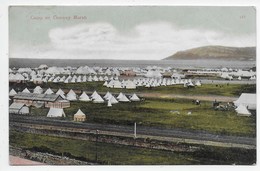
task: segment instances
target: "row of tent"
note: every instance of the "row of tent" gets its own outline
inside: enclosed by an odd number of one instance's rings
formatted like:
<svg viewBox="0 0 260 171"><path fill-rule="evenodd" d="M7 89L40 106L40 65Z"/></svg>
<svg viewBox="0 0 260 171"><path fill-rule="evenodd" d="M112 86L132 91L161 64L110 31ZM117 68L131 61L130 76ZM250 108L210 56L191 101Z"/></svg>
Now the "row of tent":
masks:
<svg viewBox="0 0 260 171"><path fill-rule="evenodd" d="M192 79L180 79L182 80L176 79L154 79L149 79L145 78L147 79L134 79L133 81L129 80L126 81L112 80L108 82L106 80L105 83L102 85L110 88L117 88L136 89L137 86L152 87L167 86L172 85L179 85L183 84L185 86L183 87L190 86L201 86L201 82L199 80L194 83L190 80ZM44 93L43 90L40 86L36 86L33 90L32 94L33 93L42 94L54 94L54 93L49 87ZM9 93L10 96L14 96L17 93L13 88ZM56 94L59 93L60 95L64 95L65 94L60 88ZM32 93L26 88L21 92L26 93Z"/></svg>
<svg viewBox="0 0 260 171"><path fill-rule="evenodd" d="M50 67L46 70L40 70L36 72L30 68L18 68L16 75L13 70L9 69L10 74L9 75L9 79L11 82L22 81L29 81L56 82L72 83L81 82L101 81L105 81L114 80L107 76L116 76L116 77L120 76L120 71L125 71L118 68L108 68L105 70L100 67L94 67L82 66L74 70L69 70L65 68L61 67ZM242 78L249 78L249 80L256 80L256 72L252 71L253 70L247 71L241 69L237 70L230 70L226 68L223 68L216 71L207 70L203 70L187 71L193 73L213 73L217 74L222 78L230 80L236 79L238 80L242 80ZM149 69L145 70L135 69L136 75L142 76L148 78L162 78L165 70L163 71L159 69L153 67L147 68ZM168 73L172 74L170 78L181 79L185 78L185 75L178 73L177 71ZM66 77L65 76L59 77L55 77L55 74L65 74L70 75ZM79 76L73 75L75 76L70 76L72 74L82 74L85 76ZM40 68L45 68L46 66L44 65ZM88 78L85 74L89 74ZM94 75L93 77L90 75Z"/></svg>
<svg viewBox="0 0 260 171"><path fill-rule="evenodd" d="M36 71L31 69L32 68L20 68L16 71L13 70L9 68L9 79L11 82L14 81L31 81L54 82L63 82L67 83L72 82L76 82L99 81L108 81L110 76L113 77L113 76L117 77L120 76L120 71L124 74L124 70L119 70L118 68L107 68L104 72L102 68L98 67L99 68L98 70L94 69L96 67L90 67L86 66L84 67L79 67L76 71L68 70L62 67L50 67L46 70L40 70ZM165 71L165 70L152 69L146 70L139 69L131 70L130 71L135 74L132 75L137 75L148 78L162 78ZM177 71L173 71L173 73L169 71L170 72L166 72L169 73L172 78L176 78L180 79L185 77L185 75L177 73ZM66 76L60 76L56 77L54 76L58 74L68 75ZM77 74L77 75L81 74L78 78L75 74ZM42 68L46 67L43 64ZM110 80L112 80L111 77ZM70 75L75 75L73 76Z"/></svg>
<svg viewBox="0 0 260 171"><path fill-rule="evenodd" d="M16 71L9 68L9 73L15 73L13 72L22 73L27 73L31 75L35 75L39 74L42 75L46 73L47 74L84 74L99 75L116 76L120 76L120 74L125 72L126 71L131 71L136 74L141 75L142 75L149 78L153 77L155 78L162 77L165 72L170 73L170 68L166 69L164 69L160 67L151 68L147 67L146 69L137 68L133 67L129 68L115 67L108 68L96 67L82 66L79 67L74 69L65 67L59 67L53 66L48 68L48 66L42 66L40 70L37 69L37 71L30 68L20 68ZM176 70L172 71L176 73Z"/></svg>
<svg viewBox="0 0 260 171"><path fill-rule="evenodd" d="M139 78L141 79L127 80L128 81L122 80L123 81L117 80L105 81L103 85L104 86L110 88L121 88L132 89L136 89L136 87L148 87L146 88L155 87L163 86L178 85L184 85L184 87L191 86L202 86L201 81L197 80L194 84L191 79L174 79L166 78L162 79L148 78Z"/></svg>
<svg viewBox="0 0 260 171"><path fill-rule="evenodd" d="M249 110L256 110L256 94L243 93L234 103L237 108L235 109L238 115L249 116L252 114ZM29 114L29 107L22 103L12 103L9 107L9 111L10 113L21 114ZM111 107L113 103L114 104L118 103L118 102L117 99L119 99L126 101L127 101L126 96L123 95L125 94L120 93L116 100L116 98L110 93L108 91L104 97L104 99L108 100L108 107ZM47 117L66 117L66 116L62 108L50 108L49 113L48 111ZM86 117L84 113L79 109L77 113L74 116L74 121L85 121ZM131 100L135 101L139 101L140 99L134 94L131 98ZM81 95L82 100L85 100L86 93ZM96 97L99 95L95 92L91 95Z"/></svg>
<svg viewBox="0 0 260 171"><path fill-rule="evenodd" d="M77 76L76 75L72 76L66 76L68 77L62 76L63 77L57 76L58 77L52 76L48 77L31 79L30 81L35 81L33 80L45 82L62 83L74 83L85 82L100 81L104 81L103 87L104 86L105 86L109 88L121 88L132 89L136 89L136 87L142 87L140 86L147 87L154 87L165 86L183 84L185 87L186 85L193 86L201 86L201 83L198 79L196 82L192 82L191 79L165 78L136 78L132 80L129 79L125 81L125 80L120 81L117 76L115 77L110 77L106 76L102 77L102 76L97 77L96 75L92 77L91 75L87 77L86 75L82 76L81 75ZM15 74L17 75L12 76L11 75L9 79L12 81L26 80L30 80L22 77L24 76L20 74Z"/></svg>
<svg viewBox="0 0 260 171"><path fill-rule="evenodd" d="M188 73L199 74L213 74L222 78L230 80L236 79L238 80L242 80L242 78L246 78L250 80L255 80L256 78L256 72L251 70L250 71L246 70L240 70L242 69L234 70L230 70L226 68L227 69L223 68L225 69L217 70L209 70L205 69L199 70L191 70L187 71Z"/></svg>
<svg viewBox="0 0 260 171"><path fill-rule="evenodd" d="M107 76L114 75L118 76L120 75L120 71L116 68L108 68L105 70L99 67L95 67L81 66L79 67L75 70L70 67L57 67L55 66L49 67L46 65L42 65L40 69L38 72L38 73L57 74L73 74L71 73L78 74L89 74L98 75L96 74L103 75L109 75ZM15 72L21 73L25 73L36 74L36 71L31 69L31 68L26 67L28 68L20 68ZM14 72L16 71L9 68L9 72Z"/></svg>
<svg viewBox="0 0 260 171"><path fill-rule="evenodd" d="M107 75L114 75L119 76L120 74L119 70L116 68L109 69L109 68L105 70L107 71L103 71L102 68L99 68L98 71L96 71L92 68L87 66L81 66L74 72L77 74L91 74L98 75L96 74Z"/></svg>
<svg viewBox="0 0 260 171"><path fill-rule="evenodd" d="M50 108L47 114L47 117L66 117L66 115L63 109L61 108ZM74 115L74 121L79 121L81 122L86 120L86 114L84 113L79 109L78 110Z"/></svg>
<svg viewBox="0 0 260 171"><path fill-rule="evenodd" d="M20 114L25 115L30 113L29 108L29 107L22 103L12 103L9 107L9 113L18 114ZM66 117L66 115L63 109L61 108L50 108L47 114L47 117ZM74 121L85 121L86 119L86 115L79 109L75 115L74 113Z"/></svg>
<svg viewBox="0 0 260 171"><path fill-rule="evenodd" d="M106 100L108 104L108 106L112 106L112 104L116 104L120 102L127 102L136 101L140 101L140 99L134 92L134 94L127 97L124 93L120 92L118 96L116 96L109 92L106 93L103 97L95 91L89 96L86 92L83 92L78 98L76 94L73 90L71 90L67 93L66 97L64 96L66 95L61 92L58 92L58 94L59 94L67 99L67 100L72 101L80 100L81 101L91 101L94 103L105 103Z"/></svg>
<svg viewBox="0 0 260 171"><path fill-rule="evenodd" d="M220 77L225 79L232 80L234 79L234 74L233 76L229 73L225 73L225 72L221 74ZM248 77L250 81L251 80L256 80L256 75L253 75ZM242 80L242 77L247 77L245 76L237 76L237 80Z"/></svg>
<svg viewBox="0 0 260 171"><path fill-rule="evenodd" d="M87 66L73 67L69 66L63 67L52 66L50 67L45 64L41 64L40 66L32 69L33 68L19 68L18 70L14 67L13 69L9 68L9 72L13 72L15 70L19 72L30 72L35 70L40 71L50 72L57 71L62 71L61 68L64 70L75 71L79 73L97 73L112 74L113 72L122 71L128 70L141 71L141 68L139 67L105 67L95 66L91 67L86 65ZM147 70L153 70L168 71L174 68L170 67L167 67L153 66L148 66L142 69ZM175 71L177 70L172 70Z"/></svg>
<svg viewBox="0 0 260 171"><path fill-rule="evenodd" d="M74 101L78 100L83 101L87 101L85 102L91 101L94 103L103 103L106 101L111 104L109 104L110 107L112 104L115 104L119 102L123 102L140 101L140 99L135 93L132 95L127 97L125 94L121 93L115 98L110 92L107 92L103 98L95 90L89 97L86 92L83 91L81 95L79 96L71 89L66 95L63 90L60 89L55 93L59 95L64 99L66 99L70 101ZM43 89L39 86L37 86L33 89L33 93L40 94L54 94L54 92L53 90L49 88L44 92L43 93ZM9 91L9 96L13 96L17 94L17 92L13 89L11 89L10 93ZM26 93L32 93L26 88L21 92Z"/></svg>
<svg viewBox="0 0 260 171"><path fill-rule="evenodd" d="M75 75L71 76L72 75L66 76L58 76L46 74L45 76L41 75L29 75L26 73L15 73L17 74L10 73L9 76L9 81L13 82L22 81L29 81L33 82L35 81L44 82L63 83L73 83L86 82L105 81L119 81L118 76L112 77L104 76L98 75L100 76L94 75L95 76L89 75L78 75L80 76ZM242 80L242 77L246 77L244 76L233 76L229 73L223 72L225 73L221 73L220 77L225 79L232 80L235 78L238 80ZM181 80L186 76L182 76L179 74L173 74L171 80ZM159 76L160 77L154 76L150 76L146 75L147 78L142 78L143 80L150 79L155 79L164 80ZM164 84L169 85L174 83L166 82L162 81L158 81L159 83L157 84ZM256 80L256 75L253 75L249 77L248 76L249 80ZM144 81L136 81L139 79L134 79L133 81L138 83L139 82L139 84L146 82ZM155 82L153 86L151 87L156 86L157 83ZM177 85L179 83L177 82L176 82ZM109 86L107 87L111 87L113 86Z"/></svg>
<svg viewBox="0 0 260 171"><path fill-rule="evenodd" d="M102 68L100 67L93 67L85 66L82 66L78 67L78 72L83 71L81 70L85 71L84 70L88 72L98 71L102 71ZM223 67L225 68L217 69L202 69L202 71L213 71L230 72L236 72L243 71L240 69L235 69L229 68ZM35 69L42 70L48 70L48 68L55 69L60 68L62 67L54 67L56 66L49 67L45 64L41 64L38 68ZM144 69L149 70L160 70L164 68L157 66L156 66L148 66ZM21 72L29 72L33 71L32 69L27 67L28 68L20 68L16 71ZM114 68L107 68L105 72L106 73L110 73ZM73 68L69 66L66 67L63 68L65 69L70 70ZM170 67L168 67L164 69L168 69L167 70L173 69ZM9 72L12 72L13 70L9 68ZM128 67L127 69L129 69Z"/></svg>
<svg viewBox="0 0 260 171"><path fill-rule="evenodd" d="M105 103L106 100L109 107L113 105L111 104L116 104L119 102L121 102L140 101L140 99L135 93L131 96L128 96L128 97L124 94L123 93L119 93L119 95L115 97L112 93L108 92L103 96L103 99L95 90L89 97L84 91L77 99L77 97L76 93L72 90L70 90L65 96L65 93L60 89L55 93L60 95L64 98L71 101L75 100L86 101L92 101L95 103ZM256 94L248 93L242 93L240 96L234 103L237 108L235 109L238 114L241 115L250 116L251 114L250 110L256 110ZM13 103L9 108L10 112L14 112L14 114L17 109L20 113L24 113L25 114L29 112L28 108L24 107L24 104L19 104ZM41 87L37 86L34 90L34 93L39 93L43 92ZM13 88L9 93L10 96L15 96L16 92ZM53 94L54 92L49 88L44 92L47 94ZM23 92L30 93L30 92L26 87L23 91Z"/></svg>
<svg viewBox="0 0 260 171"><path fill-rule="evenodd" d="M80 76L75 75L71 76L72 75L66 76L58 76L46 74L45 76L39 75L29 75L26 73L18 73L14 74L13 73L9 74L9 81L13 82L20 81L32 81L30 82L37 81L43 82L64 83L72 83L83 82L102 81L106 81L116 79L114 80L118 79L118 76L110 76L112 77L104 76L99 75L101 76L93 75L95 76L88 75L90 76L82 75L84 76L78 75Z"/></svg>
<svg viewBox="0 0 260 171"><path fill-rule="evenodd" d="M13 82L20 81L32 81L30 82L37 81L45 82L62 83L74 83L83 82L102 81L119 80L118 76L106 76L98 75L100 76L94 75L95 76L89 75L76 75L70 76L72 75L66 76L55 76L55 74L51 75L50 74L38 75L30 75L26 73L15 73L17 74L10 73L9 76L9 81ZM162 84L164 82L165 78L163 80L161 77L145 76L149 79L155 79L162 80ZM174 79L179 79L184 78L177 74L173 74L175 75L171 78ZM134 81L138 80L139 79L134 79ZM141 78L144 79L145 81L145 78Z"/></svg>

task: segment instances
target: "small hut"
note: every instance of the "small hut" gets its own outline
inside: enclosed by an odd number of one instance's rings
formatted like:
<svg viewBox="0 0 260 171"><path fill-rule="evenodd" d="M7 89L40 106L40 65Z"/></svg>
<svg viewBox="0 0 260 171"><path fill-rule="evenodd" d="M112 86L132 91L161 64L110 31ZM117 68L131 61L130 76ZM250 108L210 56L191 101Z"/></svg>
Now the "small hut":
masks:
<svg viewBox="0 0 260 171"><path fill-rule="evenodd" d="M78 122L82 122L86 120L86 115L79 109L75 115L74 113L74 121Z"/></svg>

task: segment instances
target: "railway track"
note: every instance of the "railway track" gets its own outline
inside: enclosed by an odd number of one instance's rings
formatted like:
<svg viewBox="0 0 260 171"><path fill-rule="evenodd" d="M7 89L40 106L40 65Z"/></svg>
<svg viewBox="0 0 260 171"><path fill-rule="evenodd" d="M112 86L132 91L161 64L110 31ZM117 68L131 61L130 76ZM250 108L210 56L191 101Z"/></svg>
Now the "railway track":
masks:
<svg viewBox="0 0 260 171"><path fill-rule="evenodd" d="M133 126L114 125L106 124L107 125L92 123L79 123L68 121L53 118L49 118L43 117L42 118L30 116L25 116L10 114L9 121L10 125L14 123L24 123L33 125L52 126L57 129L59 128L63 130L65 129L74 131L76 130L82 132L90 132L95 133L99 129L100 133L117 135L124 136L133 136L134 130ZM173 138L186 139L190 139L198 141L207 141L225 143L229 143L240 144L245 145L256 146L256 138L250 137L242 137L232 136L218 135L200 131L186 130L177 129L159 128L155 127L137 126L137 137L141 137L148 136L158 137L162 139Z"/></svg>

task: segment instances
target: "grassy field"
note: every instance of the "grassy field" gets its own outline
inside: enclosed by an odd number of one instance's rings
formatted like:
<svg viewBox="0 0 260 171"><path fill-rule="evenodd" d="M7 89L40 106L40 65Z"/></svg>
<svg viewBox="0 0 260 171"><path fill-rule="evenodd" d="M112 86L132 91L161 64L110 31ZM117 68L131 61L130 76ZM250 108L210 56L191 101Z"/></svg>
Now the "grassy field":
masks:
<svg viewBox="0 0 260 171"><path fill-rule="evenodd" d="M255 150L246 150L230 148L208 147L203 147L200 151L194 152L173 152L161 150L157 150L141 148L136 147L102 143L97 143L97 147L94 141L93 142L64 138L33 134L10 131L10 145L21 148L26 149L33 149L37 151L46 152L58 155L62 154L69 157L87 161L95 161L96 152L96 148L97 148L98 162L102 164L121 165L151 165L155 164L166 165L209 164L251 164L255 163L256 157Z"/></svg>
<svg viewBox="0 0 260 171"><path fill-rule="evenodd" d="M205 84L200 87L190 88L190 89L183 87L183 85L162 86L153 88L137 87L138 88L133 90L121 89L115 89L109 88L102 86L104 82L87 82L85 83L67 83L69 84L61 83L44 83L44 84L40 86L45 89L49 88L49 87L56 91L59 89L57 88L66 89L80 90L89 91L93 91L95 90L99 92L104 92L108 91L116 93L122 92L125 93L152 93L171 94L194 95L210 95L231 96L240 96L241 93L255 93L256 91L256 85L249 85L243 84L245 85L233 84L224 84L220 85L216 84ZM16 91L19 87L20 92L21 91L26 87L32 89L36 87L33 83L20 84L12 83L11 85L10 83L10 88L14 88Z"/></svg>
<svg viewBox="0 0 260 171"><path fill-rule="evenodd" d="M110 108L107 107L106 103L102 104L97 104L90 102L79 102L81 101L71 102L71 107L64 109L65 113L67 116L66 120L73 120L73 116L80 108L87 116L87 122L107 124L106 123L112 124L131 125L136 121L138 125L155 126L173 128L181 128L193 130L202 130L220 134L231 135L251 136L255 136L256 132L256 125L255 116L247 117L238 116L234 110L228 111L217 111L212 108L211 102L202 101L201 105L196 105L191 102L191 100L181 99L155 99L150 98L140 102L122 103L115 104ZM48 111L49 110L32 108L32 114L46 116ZM191 111L191 115L187 113Z"/></svg>
<svg viewBox="0 0 260 171"><path fill-rule="evenodd" d="M64 110L68 120L73 120L73 116L80 108L87 116L87 122L118 124L127 125L132 124L136 122L140 125L165 127L170 128L181 128L193 130L202 130L220 134L230 135L255 136L256 132L256 121L255 116L245 117L237 116L234 110L226 111L215 111L212 107L211 102L203 101L200 107L191 103L191 100L186 99L157 99L147 98L141 102L121 103L114 105L110 109L104 104L94 104L90 102L71 102L71 107ZM85 83L71 83L67 84L63 83L47 83L40 86L45 89L51 87L54 91L59 88L66 89L80 90L79 93L83 90L92 92L96 90L99 92L104 92L109 91L115 93L123 92L126 93L159 93L167 95L170 94L180 94L184 96L197 95L201 95L212 96L216 95L227 96L239 96L242 92L255 93L256 91L256 85L252 85L224 84L220 85L212 84L208 84L193 88L188 89L180 85L152 88L139 87L135 90L117 89L110 89L102 86L103 82L89 82ZM10 84L10 87L15 87L16 91L18 88L22 90L26 87L33 89L36 86L32 83L27 83L25 84ZM49 109L37 109L32 107L31 114L33 115L46 116ZM191 115L187 115L190 111Z"/></svg>

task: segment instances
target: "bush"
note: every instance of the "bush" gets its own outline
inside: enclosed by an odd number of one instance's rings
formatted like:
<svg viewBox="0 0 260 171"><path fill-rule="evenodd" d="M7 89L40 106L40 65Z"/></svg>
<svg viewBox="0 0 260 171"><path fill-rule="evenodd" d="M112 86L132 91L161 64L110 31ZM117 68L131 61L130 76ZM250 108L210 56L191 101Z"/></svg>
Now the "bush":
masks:
<svg viewBox="0 0 260 171"><path fill-rule="evenodd" d="M209 159L213 160L218 161L223 164L237 164L241 165L245 164L246 165L251 164L255 164L256 162L256 150L254 149L249 149L233 148L215 147L203 146L201 149L193 153L195 157ZM216 162L211 162L214 163Z"/></svg>
<svg viewBox="0 0 260 171"><path fill-rule="evenodd" d="M56 152L53 150L45 146L39 146L41 147L34 146L31 148L26 149L34 152L35 152L49 153L50 154L57 155L61 156L61 153Z"/></svg>

